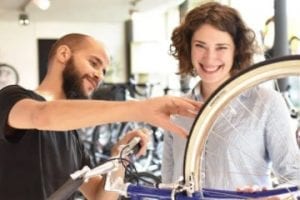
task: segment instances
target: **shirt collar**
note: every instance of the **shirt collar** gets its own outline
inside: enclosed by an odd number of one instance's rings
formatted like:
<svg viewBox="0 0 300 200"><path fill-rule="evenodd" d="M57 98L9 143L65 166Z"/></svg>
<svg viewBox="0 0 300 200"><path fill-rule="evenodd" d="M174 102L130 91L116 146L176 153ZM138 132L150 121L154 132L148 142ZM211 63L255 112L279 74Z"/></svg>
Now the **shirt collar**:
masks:
<svg viewBox="0 0 300 200"><path fill-rule="evenodd" d="M200 85L200 80L194 87L191 91L190 94L191 97L195 100L199 101L203 101L203 98Z"/></svg>
<svg viewBox="0 0 300 200"><path fill-rule="evenodd" d="M199 101L203 101L203 97L200 85L201 81L199 81L193 88L190 92L188 96L189 96L193 99ZM250 96L251 92L250 91L252 90L244 92L241 94L240 94L238 98L242 98L240 99L242 100ZM256 86L255 89L258 89Z"/></svg>

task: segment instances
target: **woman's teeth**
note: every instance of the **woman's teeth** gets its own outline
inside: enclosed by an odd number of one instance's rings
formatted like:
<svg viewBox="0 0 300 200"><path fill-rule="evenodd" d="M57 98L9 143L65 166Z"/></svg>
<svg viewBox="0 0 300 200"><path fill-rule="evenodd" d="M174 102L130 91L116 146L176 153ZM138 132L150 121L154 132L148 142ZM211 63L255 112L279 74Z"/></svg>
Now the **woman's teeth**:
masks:
<svg viewBox="0 0 300 200"><path fill-rule="evenodd" d="M202 66L202 68L205 72L212 73L217 71L221 68L221 64L220 66L210 67L206 67Z"/></svg>

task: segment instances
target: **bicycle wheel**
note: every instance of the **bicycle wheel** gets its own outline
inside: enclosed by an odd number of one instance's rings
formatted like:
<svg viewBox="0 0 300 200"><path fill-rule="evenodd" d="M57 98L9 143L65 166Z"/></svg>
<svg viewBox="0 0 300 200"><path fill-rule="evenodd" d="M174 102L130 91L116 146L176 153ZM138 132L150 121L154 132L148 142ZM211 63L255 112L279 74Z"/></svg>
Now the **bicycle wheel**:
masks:
<svg viewBox="0 0 300 200"><path fill-rule="evenodd" d="M18 73L15 68L11 66L6 64L1 64L0 62L0 89L8 85L14 84L18 84L19 80L19 76Z"/></svg>
<svg viewBox="0 0 300 200"><path fill-rule="evenodd" d="M120 131L122 128L122 123L109 123L111 124L106 124L97 126L93 128L92 135L92 139L90 149L92 160L94 166L97 166L110 159L111 155L111 150L115 144L116 144L119 139L120 135L119 136Z"/></svg>
<svg viewBox="0 0 300 200"><path fill-rule="evenodd" d="M221 153L216 151L214 155L208 153L206 147L212 137L219 137L227 143L227 145L231 145L231 141L219 135L214 135L214 129L218 124L218 120L222 117L226 119L229 116L224 116L224 111L231 108L227 106L232 102L235 101L238 96L269 80L281 78L288 76L300 76L300 58L299 54L294 56L289 56L273 59L256 64L226 81L209 99L204 105L195 120L193 124L185 151L184 164L184 180L187 187L188 185L188 193L191 194L196 191L200 191L205 187L207 187L205 182L206 164L204 163L208 158L208 156L216 156L217 153ZM297 183L299 187L300 184L300 174L298 174ZM225 177L218 177L218 173L216 173L216 179L221 179ZM245 177L248 174L239 174ZM236 172L223 172L226 173L238 173ZM299 157L295 157L295 160L299 160ZM224 161L218 157L220 159L219 163ZM248 112L252 109L248 107ZM241 163L237 163L236 165L241 165ZM238 147L236 151L240 151ZM287 181L289 177L285 177ZM239 132L239 130L235 130L234 131ZM257 119L258 122L261 119Z"/></svg>

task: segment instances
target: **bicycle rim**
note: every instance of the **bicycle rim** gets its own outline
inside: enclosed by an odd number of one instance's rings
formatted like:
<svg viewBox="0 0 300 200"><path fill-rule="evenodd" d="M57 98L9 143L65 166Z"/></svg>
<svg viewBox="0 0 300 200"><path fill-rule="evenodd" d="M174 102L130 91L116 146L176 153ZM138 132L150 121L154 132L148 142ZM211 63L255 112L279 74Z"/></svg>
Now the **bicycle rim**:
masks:
<svg viewBox="0 0 300 200"><path fill-rule="evenodd" d="M202 170L201 172L202 167L201 156L202 155L213 124L226 105L233 99L248 89L268 80L282 78L288 76L300 76L300 58L299 54L294 56L289 56L273 59L256 64L244 71L226 81L208 100L203 106L195 120L191 130L185 152L184 165L184 175L185 183L190 188L188 192L192 193L196 191L200 191L203 187L203 184L201 180Z"/></svg>

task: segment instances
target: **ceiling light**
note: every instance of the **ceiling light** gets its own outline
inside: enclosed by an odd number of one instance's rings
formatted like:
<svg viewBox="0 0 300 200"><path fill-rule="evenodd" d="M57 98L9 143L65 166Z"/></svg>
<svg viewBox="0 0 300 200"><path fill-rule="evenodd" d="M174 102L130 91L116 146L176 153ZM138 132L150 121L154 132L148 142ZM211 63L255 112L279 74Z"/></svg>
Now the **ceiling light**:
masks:
<svg viewBox="0 0 300 200"><path fill-rule="evenodd" d="M25 13L20 13L19 16L19 24L21 25L25 25L23 26L29 25L30 21L28 15Z"/></svg>
<svg viewBox="0 0 300 200"><path fill-rule="evenodd" d="M50 0L33 0L33 3L39 7L39 8L43 10L47 10L50 6Z"/></svg>

